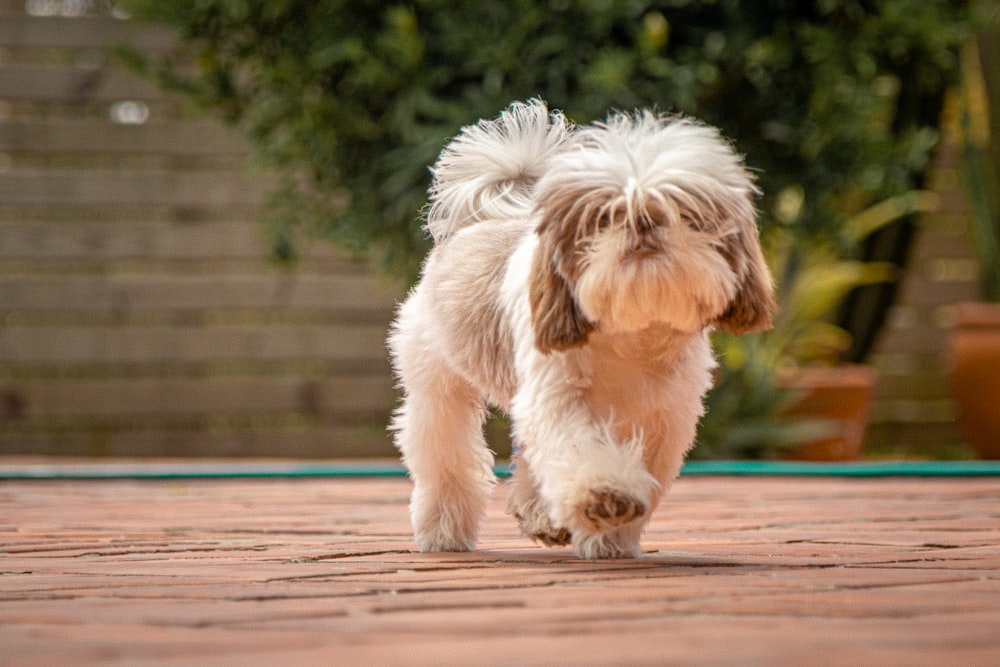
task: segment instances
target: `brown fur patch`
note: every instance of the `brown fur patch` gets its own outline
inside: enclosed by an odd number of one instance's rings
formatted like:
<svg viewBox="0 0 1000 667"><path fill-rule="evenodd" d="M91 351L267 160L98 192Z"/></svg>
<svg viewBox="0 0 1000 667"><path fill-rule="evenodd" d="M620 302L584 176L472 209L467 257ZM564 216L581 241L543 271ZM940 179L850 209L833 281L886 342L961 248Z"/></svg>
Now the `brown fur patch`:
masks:
<svg viewBox="0 0 1000 667"><path fill-rule="evenodd" d="M588 335L596 327L583 314L575 300L570 284L580 274L579 258L582 253L579 246L592 230L580 229L581 222L594 219L593 212L586 203L587 199L574 197L568 202L564 201L547 202L548 208L540 211L542 218L537 228L539 242L532 261L529 285L529 297L536 348L545 353L580 346L586 343Z"/></svg>
<svg viewBox="0 0 1000 667"><path fill-rule="evenodd" d="M594 325L585 318L577 305L566 281L556 270L551 259L540 246L534 257L529 286L529 296L536 348L545 353L572 348L584 344Z"/></svg>
<svg viewBox="0 0 1000 667"><path fill-rule="evenodd" d="M501 308L499 292L504 279L508 259L524 232L524 224L518 221L513 223L494 222L469 228L462 234L457 234L432 252L432 259L437 265L433 271L428 271L425 278L432 293L437 316L445 326L441 329L449 339L446 343L459 372L495 405L506 407L515 390L513 339L509 322Z"/></svg>
<svg viewBox="0 0 1000 667"><path fill-rule="evenodd" d="M773 326L773 318L778 309L774 296L771 275L762 252L754 220L751 218L738 220L739 232L729 237L728 245L723 252L730 264L741 276L742 282L736 295L726 310L715 321L718 326L734 334L742 334L769 329Z"/></svg>

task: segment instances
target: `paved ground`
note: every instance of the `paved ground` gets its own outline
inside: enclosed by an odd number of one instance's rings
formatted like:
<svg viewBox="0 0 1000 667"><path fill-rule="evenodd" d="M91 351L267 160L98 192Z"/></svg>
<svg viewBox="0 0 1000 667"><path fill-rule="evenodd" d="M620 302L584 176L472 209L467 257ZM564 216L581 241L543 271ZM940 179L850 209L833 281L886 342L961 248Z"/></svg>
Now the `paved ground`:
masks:
<svg viewBox="0 0 1000 667"><path fill-rule="evenodd" d="M499 488L476 553L423 555L415 552L407 521L408 482L402 478L125 481L4 481L0 487L0 664L7 665L462 665L1000 665L1000 478L875 479L689 476L681 479L658 510L645 538L646 558L638 561L580 562L564 549L542 549L519 537L511 519L503 515Z"/></svg>

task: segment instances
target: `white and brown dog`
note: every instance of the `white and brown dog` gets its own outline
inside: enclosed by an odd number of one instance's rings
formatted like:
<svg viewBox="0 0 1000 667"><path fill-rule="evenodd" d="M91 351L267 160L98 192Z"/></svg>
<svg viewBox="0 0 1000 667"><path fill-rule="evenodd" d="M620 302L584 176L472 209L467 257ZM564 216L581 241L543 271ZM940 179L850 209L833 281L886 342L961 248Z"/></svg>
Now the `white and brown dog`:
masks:
<svg viewBox="0 0 1000 667"><path fill-rule="evenodd" d="M715 326L738 333L768 328L775 309L772 281L759 245L753 201L757 189L741 160L716 129L692 121L645 112L612 115L606 122L578 128L538 100L513 104L496 119L467 127L445 148L434 168L426 226L435 241L419 282L399 311L388 341L405 396L391 427L414 483L410 512L417 542L423 551L473 550L494 478L492 455L481 430L487 404L508 412L519 451L506 505L525 534L548 545L571 544L583 558L638 557L640 533L692 445L715 363L707 335Z"/></svg>

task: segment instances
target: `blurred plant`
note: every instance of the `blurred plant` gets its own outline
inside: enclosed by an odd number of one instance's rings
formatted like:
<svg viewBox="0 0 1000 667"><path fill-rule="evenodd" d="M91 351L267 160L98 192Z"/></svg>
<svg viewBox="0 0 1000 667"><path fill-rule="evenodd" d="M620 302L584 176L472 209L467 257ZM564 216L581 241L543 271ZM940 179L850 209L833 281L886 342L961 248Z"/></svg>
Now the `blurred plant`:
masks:
<svg viewBox="0 0 1000 667"><path fill-rule="evenodd" d="M963 156L962 164L970 209L970 220L978 258L983 299L1000 303L1000 141L993 140L1000 132L1000 11L994 3L978 2L977 6L991 11L984 19L984 27L978 35L965 43L962 50L962 80L960 100L960 131Z"/></svg>
<svg viewBox="0 0 1000 667"><path fill-rule="evenodd" d="M134 67L244 126L260 160L283 175L285 184L273 197L272 244L278 257L292 257L300 239L320 235L358 252L377 246L389 269L412 273L428 245L417 221L428 182L428 167L445 141L463 125L495 114L512 100L539 96L580 122L604 116L609 109L645 106L692 114L723 128L760 173L762 226L774 226L776 196L791 186L802 191L802 212L795 233L832 238L845 217L875 201L916 188L935 141L941 96L957 70L956 49L967 31L963 2L942 0L817 0L813 2L676 0L672 2L584 0L414 0L390 4L368 0L124 0L134 16L174 25L194 53L193 68L180 55L157 60L125 48L122 53Z"/></svg>
<svg viewBox="0 0 1000 667"><path fill-rule="evenodd" d="M835 366L851 342L849 333L833 322L832 317L847 295L860 286L895 280L897 267L889 262L866 262L843 256L841 248L858 248L870 235L905 216L937 209L939 197L932 192L914 191L885 200L854 215L843 225L837 244L818 242L775 232L768 238L769 260L779 282L778 296L781 309L772 330L740 337L718 331L713 337L720 364L717 383L706 399L707 412L699 431L699 443L692 453L693 458L767 458L825 433L826 425L817 421L790 417L785 414L800 394L780 381L782 373L801 366ZM801 215L797 194L788 192L781 208L790 216Z"/></svg>
<svg viewBox="0 0 1000 667"><path fill-rule="evenodd" d="M412 277L429 243L418 220L429 179L428 168L447 139L465 124L494 115L512 100L539 96L580 123L602 117L612 108L651 107L693 115L722 128L759 174L761 227L771 244L785 311L774 332L738 339L719 337L722 365L696 455L762 454L772 446L799 441L815 424L791 423L776 417L791 396L775 387L775 374L784 362L826 356L850 339L830 315L848 288L885 280L894 269L871 259L903 257L907 234L895 234L884 253L873 240L902 223L864 224L874 202L896 201L920 186L937 138L942 99L958 75L958 47L971 31L965 3L959 0L762 0L753 4L727 0L493 0L412 0L389 5L371 0L124 0L133 15L174 25L194 55L193 64L181 54L157 60L127 48L121 54L133 67L245 128L261 162L283 176L285 184L273 197L272 244L276 256L290 260L303 240L322 236L358 253L376 249L387 269Z"/></svg>

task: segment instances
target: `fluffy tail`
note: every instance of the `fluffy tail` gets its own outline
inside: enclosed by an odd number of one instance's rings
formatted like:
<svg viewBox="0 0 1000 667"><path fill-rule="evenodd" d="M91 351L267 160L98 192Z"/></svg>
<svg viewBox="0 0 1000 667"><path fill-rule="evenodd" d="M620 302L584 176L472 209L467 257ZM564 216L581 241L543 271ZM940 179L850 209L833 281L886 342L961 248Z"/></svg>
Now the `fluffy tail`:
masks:
<svg viewBox="0 0 1000 667"><path fill-rule="evenodd" d="M484 121L465 127L443 150L432 170L433 175L426 226L435 241L439 243L460 229L485 220L503 220L527 215L533 207L532 192L535 183L545 170L545 164L570 134L571 125L560 112L550 112L544 102L534 99L511 104L496 120Z"/></svg>

